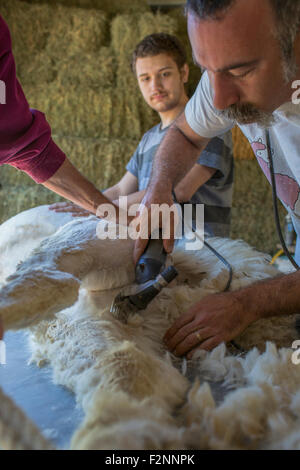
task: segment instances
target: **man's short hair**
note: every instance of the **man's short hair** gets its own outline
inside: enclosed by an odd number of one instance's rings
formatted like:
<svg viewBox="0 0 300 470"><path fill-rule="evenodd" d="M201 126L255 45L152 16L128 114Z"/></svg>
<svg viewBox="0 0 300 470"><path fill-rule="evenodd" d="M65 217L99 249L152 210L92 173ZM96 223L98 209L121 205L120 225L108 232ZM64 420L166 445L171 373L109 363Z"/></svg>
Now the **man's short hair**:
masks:
<svg viewBox="0 0 300 470"><path fill-rule="evenodd" d="M282 51L283 58L287 66L286 77L288 81L297 71L294 54L294 41L300 29L300 0L269 0L275 16L276 22L276 29L273 33L278 40ZM222 18L229 8L235 4L238 0L187 0L185 9L186 13L191 13L195 15L201 20Z"/></svg>
<svg viewBox="0 0 300 470"><path fill-rule="evenodd" d="M172 57L177 65L179 70L187 63L187 59L186 52L182 44L175 36L165 33L155 33L145 37L136 47L133 53L131 62L131 66L133 73L136 73L136 62L138 58L142 58L154 56L164 53Z"/></svg>

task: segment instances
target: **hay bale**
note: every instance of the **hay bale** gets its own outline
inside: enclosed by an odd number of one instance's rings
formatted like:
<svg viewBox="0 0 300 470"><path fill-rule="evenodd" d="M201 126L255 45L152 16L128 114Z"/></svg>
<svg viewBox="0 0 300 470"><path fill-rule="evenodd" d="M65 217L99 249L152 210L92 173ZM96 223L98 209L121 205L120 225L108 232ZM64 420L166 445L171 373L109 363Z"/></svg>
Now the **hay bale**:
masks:
<svg viewBox="0 0 300 470"><path fill-rule="evenodd" d="M119 77L120 79L125 76L123 75L127 70L127 76L130 72L130 61L132 53L138 42L142 40L147 35L159 32L165 32L171 34L176 34L177 26L177 20L161 13L154 14L147 12L142 14L128 14L116 16L112 21L111 26L111 45L114 52L118 57L119 70Z"/></svg>
<svg viewBox="0 0 300 470"><path fill-rule="evenodd" d="M54 135L54 139L57 144L66 154L75 167L99 188L105 188L117 182L124 174L126 170L125 167L132 155L137 145L138 140L126 139L114 139L108 138L94 139L71 137L63 137ZM36 185L26 174L21 171L7 165L0 166L0 182L2 186L16 185L35 187Z"/></svg>
<svg viewBox="0 0 300 470"><path fill-rule="evenodd" d="M168 16L175 19L177 23L177 36L183 44L185 48L187 56L187 59L190 71L189 76L189 80L186 86L187 93L190 98L192 96L201 78L201 70L194 63L192 55L192 50L189 39L187 31L187 22L186 18L184 14L184 10L181 6L173 9L168 12Z"/></svg>
<svg viewBox="0 0 300 470"><path fill-rule="evenodd" d="M232 130L234 156L234 158L240 160L254 160L256 159L253 151L249 142L242 132L238 126L235 126Z"/></svg>
<svg viewBox="0 0 300 470"><path fill-rule="evenodd" d="M26 4L17 0L0 0L0 12L9 26L12 38L13 49L15 57L17 63L28 63L28 52L30 51L33 55L38 53L46 47L48 36L54 29L54 24L53 9L47 5L35 5Z"/></svg>
<svg viewBox="0 0 300 470"><path fill-rule="evenodd" d="M54 59L49 56L43 49L42 51L35 54L31 51L28 51L27 60L17 62L16 66L17 70L17 76L23 87L30 86L39 86L42 84L46 85L56 80L58 73L58 68L56 63Z"/></svg>
<svg viewBox="0 0 300 470"><path fill-rule="evenodd" d="M24 210L34 207L38 205L54 203L63 200L62 198L43 187L36 184L32 187L20 185L4 185L0 191L0 223L2 223L9 218Z"/></svg>
<svg viewBox="0 0 300 470"><path fill-rule="evenodd" d="M48 85L30 86L24 87L27 98L31 107L38 109L44 112L52 128L53 133L60 135L71 135L83 137L108 137L110 134L110 129L113 113L111 95L112 91L108 89L103 90L99 87L98 91L88 87L74 86L65 87L54 82Z"/></svg>
<svg viewBox="0 0 300 470"><path fill-rule="evenodd" d="M101 46L105 43L107 36L107 23L105 13L94 10L85 11L79 8L68 8L58 5L54 6L29 4L15 0L8 1L0 0L1 13L10 27L13 43L13 47L17 68L17 73L22 83L48 83L54 80L62 67L66 71L66 57L70 56L70 75L80 75L81 68L86 76L87 63L91 63L91 70L95 65L95 58L88 56L95 54L101 55ZM73 57L77 56L77 64ZM63 60L61 65L58 59Z"/></svg>
<svg viewBox="0 0 300 470"><path fill-rule="evenodd" d="M114 184L122 177L126 170L125 167L136 147L137 141L132 140L108 139L85 139L70 137L61 137L53 136L56 142L68 156L77 169L91 181L100 189L106 188ZM7 165L0 166L0 223L22 211L43 204L48 204L59 201L63 199L40 185L35 184L26 174Z"/></svg>
<svg viewBox="0 0 300 470"><path fill-rule="evenodd" d="M67 8L60 5L51 8L55 16L55 26L47 39L46 50L51 57L64 59L67 56L73 56L80 54L97 52L101 46L105 44L107 33L107 19L105 13L95 10L84 10L80 8ZM80 65L78 62L78 70Z"/></svg>
<svg viewBox="0 0 300 470"><path fill-rule="evenodd" d="M251 245L262 251L273 254L278 251L276 246L279 242L274 221L271 187L259 166L256 160L235 160L235 171L231 234L231 238L242 238ZM286 211L279 201L279 208L281 223L282 228Z"/></svg>
<svg viewBox="0 0 300 470"><path fill-rule="evenodd" d="M20 0L20 1L32 4L42 4L46 3L48 4L55 5L60 4L67 7L78 7L86 9L98 9L104 11L110 15L115 14L122 12L128 12L145 11L149 9L147 2L147 0Z"/></svg>
<svg viewBox="0 0 300 470"><path fill-rule="evenodd" d="M125 166L131 157L136 147L138 141L130 139L112 139L108 138L96 139L85 139L69 137L61 137L55 136L55 141L68 156L77 169L83 174L99 188L106 188L116 183L124 174L126 170Z"/></svg>
<svg viewBox="0 0 300 470"><path fill-rule="evenodd" d="M97 52L85 54L80 54L73 56L64 58L63 60L57 62L58 66L57 84L62 87L79 86L96 89L103 88L112 88L115 82L116 68L116 59L113 54L111 48L105 47L101 47Z"/></svg>

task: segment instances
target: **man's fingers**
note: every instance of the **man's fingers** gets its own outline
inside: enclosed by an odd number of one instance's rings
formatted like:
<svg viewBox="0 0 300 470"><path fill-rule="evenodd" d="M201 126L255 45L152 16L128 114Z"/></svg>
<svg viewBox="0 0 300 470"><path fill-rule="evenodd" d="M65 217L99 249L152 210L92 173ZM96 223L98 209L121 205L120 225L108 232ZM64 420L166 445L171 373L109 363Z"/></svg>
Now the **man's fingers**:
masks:
<svg viewBox="0 0 300 470"><path fill-rule="evenodd" d="M134 262L134 264L136 264L141 256L144 252L147 246L149 240L147 239L138 238L135 243L134 248L133 256Z"/></svg>
<svg viewBox="0 0 300 470"><path fill-rule="evenodd" d="M216 347L223 342L221 338L216 336L209 338L201 343L187 354L187 358L188 360L192 359L192 358L194 354L197 350L203 350L210 351Z"/></svg>
<svg viewBox="0 0 300 470"><path fill-rule="evenodd" d="M182 327L176 330L178 331L166 341L166 345L169 350L172 351L176 348L177 345L183 341L186 337L190 335L195 331L199 330L199 326L195 325L193 321L186 323L183 327Z"/></svg>
<svg viewBox="0 0 300 470"><path fill-rule="evenodd" d="M173 336L177 333L179 329L192 322L194 318L194 313L188 312L179 317L172 326L165 334L163 339L167 344ZM193 328L193 326L190 327Z"/></svg>
<svg viewBox="0 0 300 470"><path fill-rule="evenodd" d="M164 239L163 241L163 245L166 252L167 253L169 254L172 253L174 246L174 240L168 239Z"/></svg>
<svg viewBox="0 0 300 470"><path fill-rule="evenodd" d="M74 212L73 214L72 212L72 217L87 217L91 215L91 213L87 212Z"/></svg>
<svg viewBox="0 0 300 470"><path fill-rule="evenodd" d="M200 329L196 331L191 333L182 341L178 344L177 344L176 348L172 351L174 355L178 356L182 356L187 354L193 349L198 347L209 338L211 337L211 333L204 329Z"/></svg>
<svg viewBox="0 0 300 470"><path fill-rule="evenodd" d="M77 206L72 203L67 202L63 202L61 203L56 203L49 206L49 210L50 210L61 213L65 213L69 212L76 213L81 213L84 211L81 207Z"/></svg>
<svg viewBox="0 0 300 470"><path fill-rule="evenodd" d="M70 207L72 204L69 202L61 202L59 203L55 203L50 205L49 208L50 210L54 210L63 209L67 207Z"/></svg>

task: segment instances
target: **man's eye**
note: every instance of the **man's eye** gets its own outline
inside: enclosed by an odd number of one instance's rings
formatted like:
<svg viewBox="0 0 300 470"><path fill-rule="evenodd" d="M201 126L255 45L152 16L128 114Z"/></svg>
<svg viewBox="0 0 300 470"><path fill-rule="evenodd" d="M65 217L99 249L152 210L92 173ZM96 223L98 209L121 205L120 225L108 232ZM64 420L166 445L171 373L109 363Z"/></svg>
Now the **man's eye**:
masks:
<svg viewBox="0 0 300 470"><path fill-rule="evenodd" d="M144 77L140 80L143 82L150 80L149 79L149 77Z"/></svg>
<svg viewBox="0 0 300 470"><path fill-rule="evenodd" d="M235 78L242 78L246 76L255 69L252 68L250 69L246 70L248 71L238 73L236 70L233 74L232 72L229 74Z"/></svg>
<svg viewBox="0 0 300 470"><path fill-rule="evenodd" d="M167 77L171 75L171 73L169 72L164 72L163 75L163 77Z"/></svg>

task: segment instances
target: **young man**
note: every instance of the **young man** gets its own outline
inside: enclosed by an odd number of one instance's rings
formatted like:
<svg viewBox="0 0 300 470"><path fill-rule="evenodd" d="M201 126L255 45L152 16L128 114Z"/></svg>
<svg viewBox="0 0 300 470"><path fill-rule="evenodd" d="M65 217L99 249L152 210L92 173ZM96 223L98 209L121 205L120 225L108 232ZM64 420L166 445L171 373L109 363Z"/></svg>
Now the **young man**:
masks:
<svg viewBox="0 0 300 470"><path fill-rule="evenodd" d="M156 156L151 180L143 202L147 208L154 203L172 203L171 188L194 163L211 138L230 129L237 123L250 142L262 169L269 180L270 176L268 154L273 154L278 195L292 216L298 237L300 233L300 110L298 102L299 92L295 93L299 80L300 54L300 0L187 0L188 31L195 61L205 72L194 95L181 115L171 127ZM165 338L168 348L176 354L190 357L196 348L211 349L224 341L229 341L238 335L250 324L260 318L300 312L299 290L300 286L300 271L271 280L259 283L237 292L214 295L203 299L182 316L167 333ZM135 248L135 259L139 257L147 240L137 240ZM172 241L165 241L167 251L171 249ZM269 128L270 149L265 128ZM300 263L300 252L296 260Z"/></svg>
<svg viewBox="0 0 300 470"><path fill-rule="evenodd" d="M159 145L166 134L169 127L172 123L184 109L188 99L185 89L185 84L188 80L189 71L184 48L176 37L163 33L148 35L137 46L132 57L132 71L136 76L140 90L147 104L158 113L161 122L146 133L141 140L134 154L126 167L127 172L117 184L102 193L117 205L119 196L128 196L128 206L142 201L150 178L154 156ZM217 236L229 237L233 182L233 160L231 136L229 132L226 136L214 138L202 153L193 167L175 187L175 192L178 202L190 202L194 204L204 204L204 212L205 230L207 234ZM82 210L66 203L52 205L54 209L60 211L71 210L80 215L84 214Z"/></svg>

